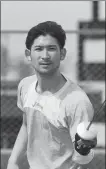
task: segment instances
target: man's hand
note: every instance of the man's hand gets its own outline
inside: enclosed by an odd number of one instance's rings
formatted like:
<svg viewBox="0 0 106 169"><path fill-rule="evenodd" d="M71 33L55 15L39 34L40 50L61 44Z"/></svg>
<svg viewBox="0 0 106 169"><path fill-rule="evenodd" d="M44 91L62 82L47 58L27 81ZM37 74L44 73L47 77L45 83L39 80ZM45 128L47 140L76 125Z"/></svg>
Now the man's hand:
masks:
<svg viewBox="0 0 106 169"><path fill-rule="evenodd" d="M75 148L78 153L82 155L86 155L91 151L89 150L93 148L96 147L97 143L97 138L95 138L91 140L85 140L81 138L77 133L75 136Z"/></svg>

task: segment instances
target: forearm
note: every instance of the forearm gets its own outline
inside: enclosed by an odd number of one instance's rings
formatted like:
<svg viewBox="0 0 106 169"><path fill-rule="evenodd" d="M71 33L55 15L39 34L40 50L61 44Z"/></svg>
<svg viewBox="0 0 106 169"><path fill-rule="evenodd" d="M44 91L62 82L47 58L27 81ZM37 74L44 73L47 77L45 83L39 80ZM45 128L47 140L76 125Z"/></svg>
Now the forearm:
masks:
<svg viewBox="0 0 106 169"><path fill-rule="evenodd" d="M7 168L8 169L19 169L19 166L17 164L10 162L9 161Z"/></svg>
<svg viewBox="0 0 106 169"><path fill-rule="evenodd" d="M8 163L10 164L11 163L18 164L23 155L25 154L27 146L27 135L26 126L23 124L21 127L21 128L18 135L14 146L10 157Z"/></svg>

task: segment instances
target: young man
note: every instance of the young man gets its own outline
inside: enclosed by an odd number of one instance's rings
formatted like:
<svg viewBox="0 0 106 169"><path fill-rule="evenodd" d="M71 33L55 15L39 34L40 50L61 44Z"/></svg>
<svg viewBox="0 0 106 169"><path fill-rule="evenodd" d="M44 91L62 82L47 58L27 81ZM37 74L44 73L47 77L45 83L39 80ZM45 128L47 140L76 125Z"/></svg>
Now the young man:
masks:
<svg viewBox="0 0 106 169"><path fill-rule="evenodd" d="M27 156L30 168L31 169L77 169L84 164L88 163L92 160L93 156L93 151L90 149L95 146L97 142L90 142L90 147L84 144L80 147L81 151L76 147L77 139L75 139L78 124L84 121L88 121L92 119L93 115L93 109L91 104L87 96L81 88L75 84L62 74L59 70L60 62L64 60L66 55L66 49L64 48L66 37L65 32L60 25L56 23L51 21L47 21L39 24L31 29L28 33L26 40L26 49L25 53L28 60L33 67L35 71L35 75L25 78L20 82L18 89L18 106L23 112L23 123L19 133L11 155L9 159L8 165L7 169L19 169L18 164L23 154L27 151Z"/></svg>

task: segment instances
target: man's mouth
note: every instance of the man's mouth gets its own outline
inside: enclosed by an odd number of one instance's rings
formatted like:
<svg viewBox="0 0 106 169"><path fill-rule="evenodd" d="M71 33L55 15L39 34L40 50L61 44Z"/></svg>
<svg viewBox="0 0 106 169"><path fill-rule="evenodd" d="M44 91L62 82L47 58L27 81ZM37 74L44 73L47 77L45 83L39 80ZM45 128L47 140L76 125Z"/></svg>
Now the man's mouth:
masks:
<svg viewBox="0 0 106 169"><path fill-rule="evenodd" d="M44 62L40 63L40 65L50 65L52 63L48 62Z"/></svg>

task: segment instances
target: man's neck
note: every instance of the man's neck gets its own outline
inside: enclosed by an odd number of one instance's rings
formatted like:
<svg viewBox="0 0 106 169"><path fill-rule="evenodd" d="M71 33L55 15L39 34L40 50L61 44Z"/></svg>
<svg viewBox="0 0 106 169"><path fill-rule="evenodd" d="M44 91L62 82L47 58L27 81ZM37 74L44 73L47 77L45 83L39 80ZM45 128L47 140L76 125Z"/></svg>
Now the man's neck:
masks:
<svg viewBox="0 0 106 169"><path fill-rule="evenodd" d="M50 76L48 75L49 76L45 75L41 75L37 74L38 83L36 89L38 93L44 93L42 92L48 91L52 93L54 93L59 92L57 91L61 89L59 88L62 88L66 82L66 80L59 71L55 73Z"/></svg>

